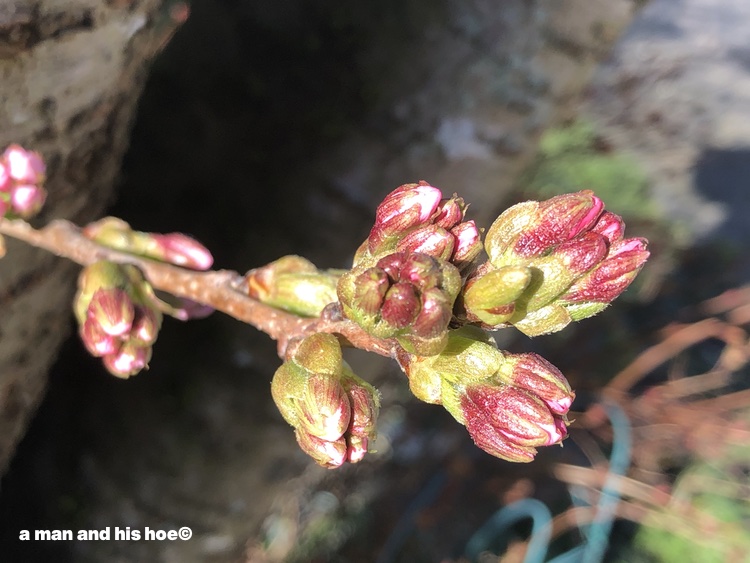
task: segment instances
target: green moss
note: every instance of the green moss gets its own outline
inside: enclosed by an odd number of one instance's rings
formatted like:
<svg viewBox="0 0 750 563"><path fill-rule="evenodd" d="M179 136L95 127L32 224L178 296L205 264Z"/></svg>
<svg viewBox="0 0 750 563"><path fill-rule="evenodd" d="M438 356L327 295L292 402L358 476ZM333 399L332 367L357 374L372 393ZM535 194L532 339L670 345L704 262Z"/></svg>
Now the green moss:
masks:
<svg viewBox="0 0 750 563"><path fill-rule="evenodd" d="M592 188L606 203L608 208L615 210L618 214L634 219L652 221L659 219L659 212L649 197L649 187L647 175L634 159L624 154L603 149L592 124L580 120L567 127L549 130L540 140L540 154L525 183L524 191L532 193L537 196L550 197L558 194Z"/></svg>

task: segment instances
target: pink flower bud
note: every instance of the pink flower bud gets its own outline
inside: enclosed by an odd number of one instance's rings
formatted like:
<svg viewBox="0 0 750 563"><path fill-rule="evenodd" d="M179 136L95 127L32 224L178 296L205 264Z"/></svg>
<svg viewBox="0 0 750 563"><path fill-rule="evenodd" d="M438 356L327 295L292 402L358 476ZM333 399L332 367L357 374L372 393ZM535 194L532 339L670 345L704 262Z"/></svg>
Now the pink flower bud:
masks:
<svg viewBox="0 0 750 563"><path fill-rule="evenodd" d="M422 296L421 310L413 322L413 330L416 335L426 338L436 337L445 332L452 316L452 304L449 300L444 291L434 288L425 291Z"/></svg>
<svg viewBox="0 0 750 563"><path fill-rule="evenodd" d="M336 468L341 466L346 462L348 454L346 440L342 437L333 441L327 441L312 435L301 429L295 429L295 435L298 443L301 449L320 465L327 468Z"/></svg>
<svg viewBox="0 0 750 563"><path fill-rule="evenodd" d="M435 225L425 225L406 234L397 244L396 249L399 252L414 253L422 253L445 260L449 260L453 253L455 242L454 236L444 229Z"/></svg>
<svg viewBox="0 0 750 563"><path fill-rule="evenodd" d="M554 249L553 255L561 259L568 272L575 275L579 275L584 273L591 269L605 258L609 250L606 239L601 235L589 232L574 239L561 244Z"/></svg>
<svg viewBox="0 0 750 563"><path fill-rule="evenodd" d="M100 288L94 292L88 307L87 317L95 321L103 332L112 336L121 336L128 333L131 329L134 317L134 306L129 294L120 288Z"/></svg>
<svg viewBox="0 0 750 563"><path fill-rule="evenodd" d="M150 235L160 250L160 258L165 261L179 266L186 267L198 270L209 270L213 263L213 257L208 249L194 239L178 232L168 234L152 234Z"/></svg>
<svg viewBox="0 0 750 563"><path fill-rule="evenodd" d="M90 354L96 357L100 357L114 354L119 351L121 341L118 337L110 335L104 332L94 318L88 317L81 327L79 333L83 343Z"/></svg>
<svg viewBox="0 0 750 563"><path fill-rule="evenodd" d="M161 323L161 313L151 308L136 304L135 309L134 317L129 337L142 345L151 345L156 341Z"/></svg>
<svg viewBox="0 0 750 563"><path fill-rule="evenodd" d="M516 241L513 248L515 253L522 257L529 258L542 255L552 247L572 239L594 226L604 207L603 202L588 189L580 192L560 195L540 203L536 213L535 226L521 232Z"/></svg>
<svg viewBox="0 0 750 563"><path fill-rule="evenodd" d="M620 241L623 239L625 226L622 218L615 214L608 211L605 211L600 217L596 224L592 227L591 231L605 237L612 244Z"/></svg>
<svg viewBox="0 0 750 563"><path fill-rule="evenodd" d="M352 304L368 315L374 315L379 311L383 303L383 300L389 287L389 278L383 269L376 267L365 270L355 279L355 290Z"/></svg>
<svg viewBox="0 0 750 563"><path fill-rule="evenodd" d="M507 461L519 463L527 463L533 461L537 452L536 448L519 445L512 441L503 434L497 431L493 425L484 417L478 415L467 419L466 427L475 444L480 448L491 455Z"/></svg>
<svg viewBox="0 0 750 563"><path fill-rule="evenodd" d="M634 238L621 241L612 245L609 254L606 259L593 270L574 283L561 298L562 302L569 303L596 302L607 303L611 302L625 290L635 278L650 255L647 249L647 240L639 238Z"/></svg>
<svg viewBox="0 0 750 563"><path fill-rule="evenodd" d="M298 403L299 421L306 432L323 440L332 441L336 440L343 435L349 425L351 417L351 407L345 391L337 377L314 373L307 378L303 394Z"/></svg>
<svg viewBox="0 0 750 563"><path fill-rule="evenodd" d="M392 327L397 329L404 328L410 325L415 319L420 310L420 299L413 285L406 283L397 283L390 288L386 294L381 309L381 315L384 321Z"/></svg>
<svg viewBox="0 0 750 563"><path fill-rule="evenodd" d="M123 378L127 378L136 374L148 366L148 362L151 356L151 348L125 342L118 352L103 357L103 362L108 371L113 375Z"/></svg>
<svg viewBox="0 0 750 563"><path fill-rule="evenodd" d="M432 221L434 225L441 227L445 229L450 229L457 225L463 218L467 206L462 198L453 196L453 198L442 200L439 205Z"/></svg>
<svg viewBox="0 0 750 563"><path fill-rule="evenodd" d="M347 460L351 463L357 463L364 458L368 451L369 438L366 436L356 435L352 435L348 438L347 445Z"/></svg>
<svg viewBox="0 0 750 563"><path fill-rule="evenodd" d="M13 211L21 217L27 218L36 214L42 207L46 199L46 193L44 189L38 186L30 184L17 185L12 189L10 201Z"/></svg>
<svg viewBox="0 0 750 563"><path fill-rule="evenodd" d="M430 219L437 208L442 196L440 190L431 186L422 180L419 184L404 184L389 194L378 207L376 213L376 219L368 240L369 249L371 253L376 254L387 239L401 234L416 226L426 223Z"/></svg>
<svg viewBox="0 0 750 563"><path fill-rule="evenodd" d="M503 378L511 385L529 392L542 400L553 414L562 415L567 413L575 397L575 393L571 389L567 380L558 368L537 354L533 353L507 355L507 362L501 370Z"/></svg>
<svg viewBox="0 0 750 563"><path fill-rule="evenodd" d="M412 284L421 291L439 286L441 282L442 274L440 266L436 259L426 254L418 253L406 255L403 261L400 269L398 273L398 280Z"/></svg>
<svg viewBox="0 0 750 563"><path fill-rule="evenodd" d="M537 397L522 389L507 385L476 384L467 386L461 401L463 416L467 423L474 417L479 416L491 424L495 431L504 436L510 441L520 446L530 447L545 446L559 443L563 437L548 407Z"/></svg>
<svg viewBox="0 0 750 563"><path fill-rule="evenodd" d="M44 162L39 154L35 152L25 150L21 146L13 144L9 146L4 152L3 157L7 164L9 176L17 182L22 183L36 184L40 183L44 180L45 170Z"/></svg>
<svg viewBox="0 0 750 563"><path fill-rule="evenodd" d="M453 255L451 261L459 267L459 269L468 264L477 257L482 250L482 244L479 232L474 221L461 222L450 230L456 241Z"/></svg>

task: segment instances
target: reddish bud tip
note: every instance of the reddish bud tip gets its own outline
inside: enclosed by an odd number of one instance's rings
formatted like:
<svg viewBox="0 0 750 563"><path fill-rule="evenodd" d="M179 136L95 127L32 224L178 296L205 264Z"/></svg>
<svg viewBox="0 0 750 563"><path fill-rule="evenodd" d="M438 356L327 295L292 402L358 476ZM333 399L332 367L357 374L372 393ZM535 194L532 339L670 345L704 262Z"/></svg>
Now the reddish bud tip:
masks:
<svg viewBox="0 0 750 563"><path fill-rule="evenodd" d="M129 294L120 288L101 288L95 291L89 304L87 316L95 321L104 333L114 336L121 336L128 333L131 329L134 317L134 306Z"/></svg>
<svg viewBox="0 0 750 563"><path fill-rule="evenodd" d="M454 250L455 240L453 235L441 227L434 225L426 225L406 234L397 244L396 250L400 252L413 253L422 253L446 260L450 259Z"/></svg>
<svg viewBox="0 0 750 563"><path fill-rule="evenodd" d="M179 233L171 233L169 234L154 234L150 235L159 248L162 260L180 266L200 270L206 270L210 269L213 263L213 257L208 249L194 239L186 235Z"/></svg>
<svg viewBox="0 0 750 563"><path fill-rule="evenodd" d="M384 321L394 328L400 329L409 326L415 319L420 310L420 299L413 285L406 283L397 283L390 288L386 294L381 310L381 315Z"/></svg>

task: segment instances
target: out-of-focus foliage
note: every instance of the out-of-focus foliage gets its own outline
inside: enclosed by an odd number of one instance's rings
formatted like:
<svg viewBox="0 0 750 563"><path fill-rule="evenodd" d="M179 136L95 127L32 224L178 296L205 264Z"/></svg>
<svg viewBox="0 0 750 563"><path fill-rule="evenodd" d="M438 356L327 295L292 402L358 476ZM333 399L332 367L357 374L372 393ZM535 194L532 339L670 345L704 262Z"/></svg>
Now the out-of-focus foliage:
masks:
<svg viewBox="0 0 750 563"><path fill-rule="evenodd" d="M747 530L750 522L750 474L748 470L750 463L750 447L735 445L727 450L724 455L715 460L695 462L682 471L675 486L672 504L663 511L654 513L644 521L634 540L635 547L660 561L669 562L699 561L703 563L721 563L725 561L750 561L750 535Z"/></svg>

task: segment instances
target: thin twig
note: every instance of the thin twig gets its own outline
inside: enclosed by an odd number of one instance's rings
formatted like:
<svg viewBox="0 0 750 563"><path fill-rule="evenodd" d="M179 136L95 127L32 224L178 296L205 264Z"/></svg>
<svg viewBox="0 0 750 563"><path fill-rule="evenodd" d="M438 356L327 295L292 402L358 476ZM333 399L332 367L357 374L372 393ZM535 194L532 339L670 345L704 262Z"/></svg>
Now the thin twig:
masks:
<svg viewBox="0 0 750 563"><path fill-rule="evenodd" d="M186 269L105 247L85 237L77 226L65 220L55 220L39 230L21 220L0 220L0 234L4 234L73 261L84 266L103 260L131 264L139 268L154 288L182 298L186 298L223 312L264 332L278 342L279 356L286 357L293 349L294 343L306 336L319 332L339 334L346 344L388 357L395 357L399 347L396 341L379 339L373 337L349 320L323 315L319 318L304 318L261 303L238 290L243 284L243 277L236 272L227 270L200 272Z"/></svg>

